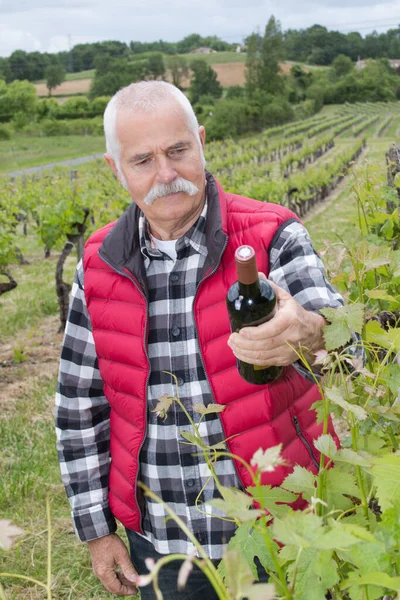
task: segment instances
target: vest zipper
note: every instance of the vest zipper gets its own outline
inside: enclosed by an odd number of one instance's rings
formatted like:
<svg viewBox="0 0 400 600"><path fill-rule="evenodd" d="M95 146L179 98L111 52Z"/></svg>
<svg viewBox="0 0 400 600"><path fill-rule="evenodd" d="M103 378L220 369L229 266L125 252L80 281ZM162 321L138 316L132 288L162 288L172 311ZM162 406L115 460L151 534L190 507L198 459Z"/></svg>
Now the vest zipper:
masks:
<svg viewBox="0 0 400 600"><path fill-rule="evenodd" d="M220 255L220 257L214 269L207 274L199 283L197 287L194 295L192 308L193 320L196 326L196 332L197 330L197 325L195 317L194 310L195 301L199 287L205 281L210 277L216 272L221 261L222 256L226 248L228 243L228 239L226 239ZM200 344L200 340L198 340L199 346L199 353L201 362L205 376L209 386L209 388L214 399L215 400L209 378L207 374ZM234 459L233 464L242 490L244 491L245 489L242 483L238 472L236 466ZM226 440L226 432L224 427L223 422L218 413L217 414L220 421L224 437Z"/></svg>
<svg viewBox="0 0 400 600"><path fill-rule="evenodd" d="M150 363L147 348L148 313L148 303L147 298L134 278L130 276L126 273L118 269L110 263L99 253L98 254L102 261L117 273L129 279L133 284L144 299L146 304L146 322L143 343L144 341L144 349L148 364L148 370L145 389L146 389L145 406L145 410L146 412L144 421L145 423L145 432L137 455L138 465L137 474L135 478L135 500L140 517L140 527L142 535L143 533L143 515L137 499L137 488L139 468L139 457L146 438L148 430L147 417L147 391L150 374Z"/></svg>
<svg viewBox="0 0 400 600"><path fill-rule="evenodd" d="M301 440L307 449L308 452L316 469L319 471L319 464L316 458L312 448L310 444L306 438L305 437L303 433L299 422L297 416L293 416L292 419L294 423L297 435Z"/></svg>

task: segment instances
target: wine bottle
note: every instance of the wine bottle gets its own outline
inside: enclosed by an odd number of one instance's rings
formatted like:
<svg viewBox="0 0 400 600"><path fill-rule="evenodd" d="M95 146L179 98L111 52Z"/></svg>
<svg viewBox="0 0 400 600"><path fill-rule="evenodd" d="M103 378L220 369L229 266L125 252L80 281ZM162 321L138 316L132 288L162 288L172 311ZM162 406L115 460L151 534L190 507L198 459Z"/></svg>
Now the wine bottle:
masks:
<svg viewBox="0 0 400 600"><path fill-rule="evenodd" d="M276 311L276 295L271 285L266 280L259 278L254 249L248 245L244 245L237 248L235 255L236 270L238 280L229 288L226 299L227 307L232 331L237 332L244 327L257 326L273 318ZM262 367L237 360L237 367L240 375L250 383L262 385L270 383L280 375L282 368L277 366Z"/></svg>

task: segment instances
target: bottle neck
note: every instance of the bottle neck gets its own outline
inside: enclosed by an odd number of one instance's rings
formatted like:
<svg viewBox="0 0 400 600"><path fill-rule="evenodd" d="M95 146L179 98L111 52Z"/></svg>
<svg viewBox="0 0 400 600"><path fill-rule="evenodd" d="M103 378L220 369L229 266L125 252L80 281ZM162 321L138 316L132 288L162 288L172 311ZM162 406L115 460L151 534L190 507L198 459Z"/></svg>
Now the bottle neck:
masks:
<svg viewBox="0 0 400 600"><path fill-rule="evenodd" d="M255 282L248 284L243 283L240 281L238 281L239 287L239 293L241 296L248 297L253 297L259 294L260 292L260 285L258 277Z"/></svg>

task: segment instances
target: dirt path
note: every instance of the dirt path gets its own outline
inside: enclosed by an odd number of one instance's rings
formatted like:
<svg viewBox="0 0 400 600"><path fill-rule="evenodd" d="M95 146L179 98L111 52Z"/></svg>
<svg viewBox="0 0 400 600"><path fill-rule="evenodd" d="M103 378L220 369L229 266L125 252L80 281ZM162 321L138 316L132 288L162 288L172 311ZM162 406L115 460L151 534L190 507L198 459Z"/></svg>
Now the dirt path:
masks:
<svg viewBox="0 0 400 600"><path fill-rule="evenodd" d="M314 208L308 212L306 216L302 220L304 224L310 221L322 212L339 197L349 183L348 176L346 176L339 184L334 191L330 194L321 202ZM359 164L368 154L369 148L367 146L356 160L355 165Z"/></svg>
<svg viewBox="0 0 400 600"><path fill-rule="evenodd" d="M79 157L74 159L70 159L58 162L48 163L48 164L36 166L5 173L4 175L8 177L17 177L26 174L38 172L42 172L44 170L51 169L57 166L70 166L82 164L90 161L95 159L102 158L104 154L102 153L83 157ZM4 174L0 174L1 177Z"/></svg>

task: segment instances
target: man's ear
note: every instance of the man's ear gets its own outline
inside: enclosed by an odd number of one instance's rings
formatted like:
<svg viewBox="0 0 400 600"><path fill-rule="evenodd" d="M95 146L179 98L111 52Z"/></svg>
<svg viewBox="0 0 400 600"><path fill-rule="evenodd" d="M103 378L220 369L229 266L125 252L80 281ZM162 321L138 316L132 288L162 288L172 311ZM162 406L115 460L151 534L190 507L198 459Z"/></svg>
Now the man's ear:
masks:
<svg viewBox="0 0 400 600"><path fill-rule="evenodd" d="M199 136L201 145L204 152L205 146L206 132L204 126L200 126L199 129Z"/></svg>
<svg viewBox="0 0 400 600"><path fill-rule="evenodd" d="M104 157L106 161L113 171L118 180L122 186L128 192L128 188L127 183L122 173L121 172L112 156L106 153L105 152Z"/></svg>
<svg viewBox="0 0 400 600"><path fill-rule="evenodd" d="M117 178L119 179L119 169L118 169L115 161L112 157L112 156L106 153L104 154L104 158L113 171Z"/></svg>

